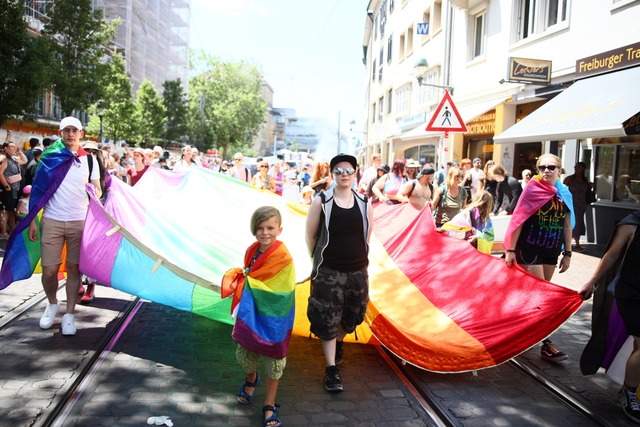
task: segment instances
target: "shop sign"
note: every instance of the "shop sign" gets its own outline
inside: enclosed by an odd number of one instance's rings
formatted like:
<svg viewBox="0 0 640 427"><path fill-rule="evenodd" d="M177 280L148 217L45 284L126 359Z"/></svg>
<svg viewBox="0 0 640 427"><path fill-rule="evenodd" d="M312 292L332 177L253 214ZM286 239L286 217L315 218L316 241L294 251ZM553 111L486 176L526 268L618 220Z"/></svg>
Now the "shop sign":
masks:
<svg viewBox="0 0 640 427"><path fill-rule="evenodd" d="M640 112L639 112L623 123L623 125L626 135L640 135Z"/></svg>
<svg viewBox="0 0 640 427"><path fill-rule="evenodd" d="M510 57L508 62L509 64L508 77L508 81L544 83L549 83L551 80L551 75L552 61L547 60L530 59L526 58Z"/></svg>
<svg viewBox="0 0 640 427"><path fill-rule="evenodd" d="M582 78L631 67L640 65L640 42L629 45L581 59L576 60L576 72L575 76L576 80Z"/></svg>
<svg viewBox="0 0 640 427"><path fill-rule="evenodd" d="M399 128L403 130L407 128L412 128L422 124L426 122L426 112L421 113L412 116L400 118L397 119L396 122Z"/></svg>

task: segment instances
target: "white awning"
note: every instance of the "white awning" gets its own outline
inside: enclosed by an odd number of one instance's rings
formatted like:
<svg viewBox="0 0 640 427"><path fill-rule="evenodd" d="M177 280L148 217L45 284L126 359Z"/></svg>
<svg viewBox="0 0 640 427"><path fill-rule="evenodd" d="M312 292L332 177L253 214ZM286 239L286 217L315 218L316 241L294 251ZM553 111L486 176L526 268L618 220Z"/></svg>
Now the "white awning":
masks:
<svg viewBox="0 0 640 427"><path fill-rule="evenodd" d="M626 137L624 122L640 112L640 66L578 81L557 96L499 135L494 137L494 143L521 142L533 142L584 138L613 137Z"/></svg>
<svg viewBox="0 0 640 427"><path fill-rule="evenodd" d="M467 104L455 105L462 119L466 123L494 108L506 98L501 98L501 102L497 102L494 96L493 99L467 103ZM439 137L445 134L444 132L436 131L427 131L426 128L431 118L432 113L430 113L426 122L409 131L406 132L398 137L402 140L409 140L421 138Z"/></svg>

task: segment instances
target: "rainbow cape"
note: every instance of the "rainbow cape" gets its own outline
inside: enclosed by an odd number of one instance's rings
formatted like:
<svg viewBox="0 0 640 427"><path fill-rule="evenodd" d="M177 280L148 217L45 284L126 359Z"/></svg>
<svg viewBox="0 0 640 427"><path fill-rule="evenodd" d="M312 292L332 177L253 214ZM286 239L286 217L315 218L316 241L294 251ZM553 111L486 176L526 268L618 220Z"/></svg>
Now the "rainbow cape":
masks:
<svg viewBox="0 0 640 427"><path fill-rule="evenodd" d="M436 232L429 208L419 211L409 205L377 205L373 208L374 222L369 254L370 301L365 322L356 329L359 342L383 345L407 362L424 369L441 372L457 372L492 367L528 349L550 334L580 307L582 300L575 291L539 279L515 267L508 268L502 260L479 252L466 242ZM231 325L231 298L220 298L221 278L231 266L243 265L246 248L256 241L250 231L250 216L257 207L267 205L278 207L283 217L281 239L292 256L296 279L295 306L294 335L309 336L309 324L306 316L311 262L304 238L307 208L267 191L262 191L222 174L199 168L180 173L150 168L134 188L113 179L104 207L95 197L90 201L81 248L80 269L103 284L146 299L202 315Z"/></svg>
<svg viewBox="0 0 640 427"><path fill-rule="evenodd" d="M5 253L0 274L0 289L4 289L14 281L26 279L32 275L40 261L40 241L32 242L28 235L28 227L35 218L39 226L38 216L48 201L55 192L66 175L73 162L78 160L73 153L67 149L61 140L57 140L43 153L35 175L30 198L29 214L19 222L11 234L7 242Z"/></svg>
<svg viewBox="0 0 640 427"><path fill-rule="evenodd" d="M259 256L249 269L249 266L259 247L258 241L247 249L244 262L245 269L231 269L223 277L221 294L223 298L233 295L238 304L232 304L232 308L237 314L232 336L239 344L251 351L273 358L279 359L286 356L294 322L295 304L295 277L293 259L282 242L276 241L267 251ZM237 311L233 309L237 306Z"/></svg>

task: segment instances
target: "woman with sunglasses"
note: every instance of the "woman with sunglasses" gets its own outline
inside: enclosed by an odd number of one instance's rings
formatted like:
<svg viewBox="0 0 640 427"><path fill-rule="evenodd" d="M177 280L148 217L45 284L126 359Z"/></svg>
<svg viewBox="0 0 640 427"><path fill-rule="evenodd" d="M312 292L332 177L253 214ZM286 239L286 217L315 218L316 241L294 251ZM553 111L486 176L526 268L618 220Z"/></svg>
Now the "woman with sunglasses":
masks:
<svg viewBox="0 0 640 427"><path fill-rule="evenodd" d="M467 190L461 185L465 178L465 172L461 169L457 167L450 167L447 173L447 180L435 190L431 203L431 208L434 214L435 224L437 228L441 228L443 224L451 220L456 215L466 207L468 197Z"/></svg>
<svg viewBox="0 0 640 427"><path fill-rule="evenodd" d="M505 261L508 266L519 264L528 272L542 279L550 281L554 273L560 254L562 253L559 266L561 274L570 267L571 255L572 231L574 221L574 209L572 196L567 186L560 181L561 167L561 159L553 154L542 154L536 164L539 174L533 177L525 187L511 218L504 240ZM543 360L558 362L568 359L567 355L557 350L549 339L544 339L540 353Z"/></svg>
<svg viewBox="0 0 640 427"><path fill-rule="evenodd" d="M256 175L252 179L252 185L259 189L267 190L272 192L276 192L276 185L274 179L274 177L268 174L269 168L269 163L264 161L259 164L258 169Z"/></svg>

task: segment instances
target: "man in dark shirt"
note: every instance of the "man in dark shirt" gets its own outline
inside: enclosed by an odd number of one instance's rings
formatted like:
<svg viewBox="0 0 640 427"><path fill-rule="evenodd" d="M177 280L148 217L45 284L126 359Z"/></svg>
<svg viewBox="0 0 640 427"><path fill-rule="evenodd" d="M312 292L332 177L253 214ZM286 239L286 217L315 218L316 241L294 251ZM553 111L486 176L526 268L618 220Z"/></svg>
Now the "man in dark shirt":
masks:
<svg viewBox="0 0 640 427"><path fill-rule="evenodd" d="M505 169L500 165L495 165L491 171L494 178L498 183L497 190L497 196L493 211L494 215L500 213L504 200L505 195L508 201L508 204L503 212L509 215L512 214L523 191L522 187L519 181L513 177L508 175Z"/></svg>

